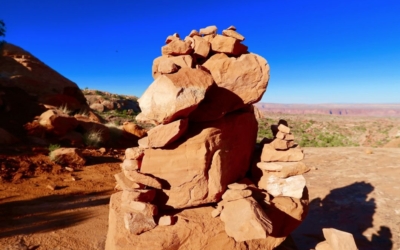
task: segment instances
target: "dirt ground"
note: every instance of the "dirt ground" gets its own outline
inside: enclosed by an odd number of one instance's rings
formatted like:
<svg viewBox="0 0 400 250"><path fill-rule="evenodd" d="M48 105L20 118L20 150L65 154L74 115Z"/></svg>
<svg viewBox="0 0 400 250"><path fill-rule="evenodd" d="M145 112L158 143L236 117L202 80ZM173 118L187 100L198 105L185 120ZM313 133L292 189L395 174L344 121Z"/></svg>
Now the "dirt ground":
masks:
<svg viewBox="0 0 400 250"><path fill-rule="evenodd" d="M118 172L122 152L113 152L103 155L97 152L85 152L91 154L87 166L72 172L64 171L63 166L55 167L56 171L48 170L47 155L45 151L36 155L32 161L41 162L43 169L36 170L30 167L17 179L13 174L14 181L0 181L0 250L11 249L65 250L70 249L104 249L108 220L108 203L115 184L113 175ZM305 174L311 202L309 214L304 223L292 234L299 250L313 249L318 242L322 240L322 228L331 227L350 232L354 235L359 249L400 249L400 185L397 179L400 174L400 148L372 148L372 154L366 154L366 148L305 148L306 156L305 161L313 170ZM20 152L2 151L17 159ZM55 184L59 187L55 191L47 188L47 184Z"/></svg>

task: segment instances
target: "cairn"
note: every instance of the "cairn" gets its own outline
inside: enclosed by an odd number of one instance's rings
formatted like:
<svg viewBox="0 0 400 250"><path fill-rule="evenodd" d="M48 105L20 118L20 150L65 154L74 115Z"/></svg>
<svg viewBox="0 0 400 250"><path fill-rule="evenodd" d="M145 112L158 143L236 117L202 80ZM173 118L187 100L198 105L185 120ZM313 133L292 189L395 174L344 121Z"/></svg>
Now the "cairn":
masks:
<svg viewBox="0 0 400 250"><path fill-rule="evenodd" d="M155 125L138 143L138 147L128 148L125 153L125 159L121 166L122 172L116 175L117 189L123 190L111 196L110 207L109 230L105 249L140 249L144 247L158 249L168 249L173 245L177 249L187 249L190 241L191 247L213 237L224 237L209 246L211 250L224 242L225 246L234 245L233 249L253 244L264 245L266 250L278 246L299 223L293 223L285 217L295 218L300 222L304 219L308 198L303 197L304 179L296 179L298 174L302 177L297 165L280 163L275 168L276 173L270 173L268 162L298 160L292 156L279 156L285 141L286 151L295 154L302 153L294 143L288 127L278 126L279 131L272 142L264 145L260 166L264 174L256 186L253 178L245 178L251 171L258 126L254 111L253 104L259 101L266 90L269 78L269 65L264 58L248 52L248 47L241 43L246 39L237 32L234 26L222 31L222 35L217 34L217 27L210 26L199 31L193 30L183 41L177 33L167 37L166 45L161 48L162 55L154 60L152 69L154 81L138 101L142 112L136 117L137 121ZM218 207L207 215L207 222L186 222L182 213L190 213L210 208L203 205L218 203ZM281 189L273 188L274 183L290 178L303 184L294 186L294 190L286 188L291 181L281 184ZM209 233L188 235L191 227L210 227ZM159 226L171 226L163 228L161 237ZM227 232L222 235L218 231L223 228ZM285 223L274 218L286 218Z"/></svg>

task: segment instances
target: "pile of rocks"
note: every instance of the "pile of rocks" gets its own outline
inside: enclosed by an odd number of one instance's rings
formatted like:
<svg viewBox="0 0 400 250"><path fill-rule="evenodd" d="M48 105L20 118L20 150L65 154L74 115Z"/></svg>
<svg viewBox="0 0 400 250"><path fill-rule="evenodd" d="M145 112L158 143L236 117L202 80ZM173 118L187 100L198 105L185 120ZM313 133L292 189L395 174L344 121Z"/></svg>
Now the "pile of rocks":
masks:
<svg viewBox="0 0 400 250"><path fill-rule="evenodd" d="M249 53L246 46L241 43L244 39L232 25L218 36L215 25L198 31L193 31L182 41L177 33L168 37L162 49L162 56L155 59L153 63L153 82L138 101L142 112L136 119L143 123L151 123L157 126L148 131L146 136L138 141L139 146L127 149L121 173L116 175L118 189L123 191L112 195L110 204L109 230L105 249L138 249L151 241L151 246L158 249L175 248L183 248L190 242L195 245L205 240L218 239L213 243L209 243L209 249L214 249L221 244L235 249L254 244L271 250L280 244L291 231L304 219L308 197L271 197L266 191L259 188L245 176L249 172L254 152L258 126L252 104L260 100L267 87L269 78L269 67L265 59L255 54ZM218 208L211 213L212 207L193 207L220 202ZM286 133L289 147L294 147L290 133ZM172 227L163 227L161 237L158 225L170 225L175 223ZM214 218L219 215L225 223L225 230L221 220ZM289 148L288 152L299 151L295 148ZM203 216L203 210L207 210L208 216ZM298 223L290 222L294 218ZM192 216L189 221L188 214ZM248 229L248 233L242 234Z"/></svg>

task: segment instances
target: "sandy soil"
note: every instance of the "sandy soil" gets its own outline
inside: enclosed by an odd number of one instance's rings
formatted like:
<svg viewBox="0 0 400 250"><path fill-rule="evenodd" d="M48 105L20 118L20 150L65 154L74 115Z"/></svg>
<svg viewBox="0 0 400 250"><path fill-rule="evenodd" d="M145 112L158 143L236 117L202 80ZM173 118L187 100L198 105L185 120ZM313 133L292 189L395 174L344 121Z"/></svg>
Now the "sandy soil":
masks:
<svg viewBox="0 0 400 250"><path fill-rule="evenodd" d="M309 188L311 204L309 214L304 223L292 234L299 249L313 249L317 243L323 239L322 228L331 227L354 233L359 249L400 249L400 196L400 185L396 179L400 174L400 149L372 149L373 154L366 154L366 148L305 148L306 156L305 162L312 168L317 169L305 174ZM120 154L92 157L89 165L72 174L65 171L46 172L9 182L0 182L0 249L55 249L59 250L70 249L103 249L107 231L109 198L115 184L113 175L119 171ZM56 183L60 188L54 191L45 187L50 183ZM18 244L29 248L17 248ZM44 162L47 155L41 154Z"/></svg>

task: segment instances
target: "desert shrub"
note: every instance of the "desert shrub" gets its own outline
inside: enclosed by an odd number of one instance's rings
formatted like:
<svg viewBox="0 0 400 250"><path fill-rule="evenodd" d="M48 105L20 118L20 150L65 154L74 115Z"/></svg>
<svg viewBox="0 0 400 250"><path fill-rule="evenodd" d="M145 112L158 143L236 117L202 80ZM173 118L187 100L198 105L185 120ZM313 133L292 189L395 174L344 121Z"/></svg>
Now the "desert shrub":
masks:
<svg viewBox="0 0 400 250"><path fill-rule="evenodd" d="M102 130L94 130L86 132L83 136L83 141L86 146L99 147L103 141L102 136Z"/></svg>
<svg viewBox="0 0 400 250"><path fill-rule="evenodd" d="M67 105L61 105L63 106L59 106L57 109L65 114L70 115L74 114L73 113L73 110L69 109Z"/></svg>
<svg viewBox="0 0 400 250"><path fill-rule="evenodd" d="M48 148L49 152L49 156L50 160L54 162L58 162L58 161L53 153L54 150L55 152L55 150L60 148L61 146L58 144L50 144Z"/></svg>
<svg viewBox="0 0 400 250"><path fill-rule="evenodd" d="M120 137L121 137L123 132L116 123L112 122L108 122L110 123L104 124L108 127L110 134L110 140L113 144L119 141ZM121 122L118 120L117 120L117 121Z"/></svg>

